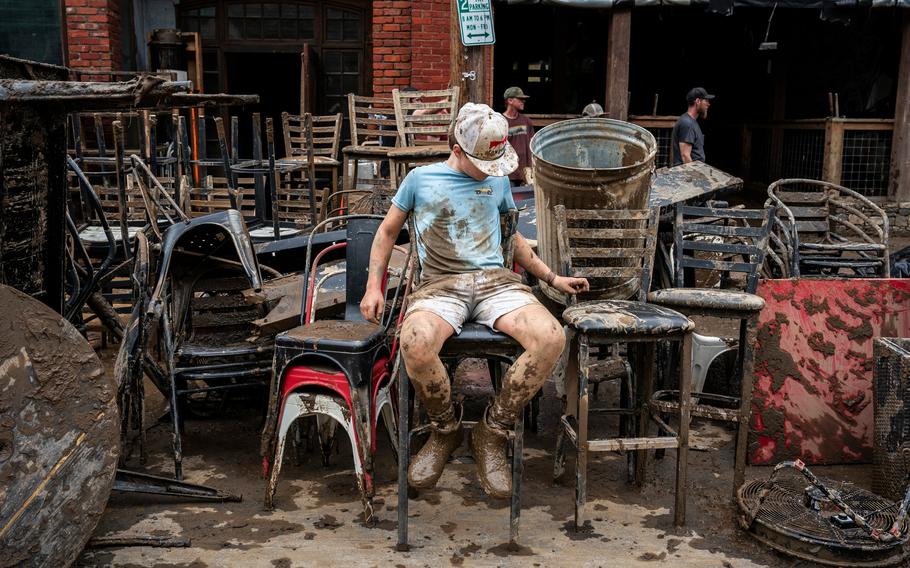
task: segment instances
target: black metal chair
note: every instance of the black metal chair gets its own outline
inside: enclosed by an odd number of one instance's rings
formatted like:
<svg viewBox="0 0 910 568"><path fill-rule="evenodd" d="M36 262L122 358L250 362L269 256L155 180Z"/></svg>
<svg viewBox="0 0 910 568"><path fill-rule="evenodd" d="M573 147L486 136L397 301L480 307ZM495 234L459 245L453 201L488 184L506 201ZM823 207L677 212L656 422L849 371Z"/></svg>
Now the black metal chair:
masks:
<svg viewBox="0 0 910 568"><path fill-rule="evenodd" d="M503 365L511 365L523 351L521 347L511 336L488 329L485 325L467 321L459 334L451 336L443 345L439 355L449 371L450 378L454 378L454 370L464 358L487 359L494 390L499 390L503 374ZM400 361L396 363L397 374L399 419L398 428L398 551L409 550L408 537L408 512L409 488L407 471L410 464L410 446L411 438L427 432L429 428L428 423L411 429L409 392L410 388L405 367ZM512 456L512 493L510 505L510 543L517 543L519 534L521 499L521 483L523 468L523 434L527 414L516 421L515 430L510 435L510 448ZM503 248L504 266L511 267L513 263L513 249L512 238L517 227L518 211L513 209L505 217L503 229ZM477 422L463 421L463 425L470 427ZM411 233L415 234L412 222Z"/></svg>
<svg viewBox="0 0 910 568"><path fill-rule="evenodd" d="M640 452L634 456L635 481L640 485L644 480L647 450L677 448L677 461L674 522L677 526L685 525L686 488L688 447L691 338L694 325L687 317L673 310L644 302L650 282L657 236L658 210L579 210L556 206L555 211L561 274L592 279L610 279L617 284L626 283L638 289L637 301L617 300L592 300L570 305L563 313L563 321L576 333L578 345L577 427L568 414L563 414L558 427L554 477L560 477L564 469L566 440L572 442L576 447L575 531L583 529L587 479L587 456L589 452ZM624 399L622 408L589 408L589 387L598 362L591 348L607 348L626 343L637 384L634 388L635 408ZM648 402L653 388L653 371L656 343L665 340L683 342L683 355L679 383L682 401L677 412L679 423L677 431L650 409ZM609 439L589 439L589 412L619 414L622 437ZM649 420L655 422L665 436L647 437ZM637 437L627 437L637 422Z"/></svg>
<svg viewBox="0 0 910 568"><path fill-rule="evenodd" d="M770 231L774 214L771 208L755 210L742 209L678 206L676 216L675 251L675 288L653 291L648 296L648 302L676 310L688 316L697 315L737 320L739 324L738 341L693 334L693 397L699 401L691 406L691 416L736 423L737 429L733 493L742 485L744 478L752 389L753 350L758 315L765 305L764 300L755 293L768 246ZM739 380L740 397L701 393L711 361L723 352L734 349L739 345L734 381ZM675 411L679 405L679 391L665 390L654 393L651 404L662 412ZM692 276L715 272L719 274L720 288L686 287L686 275L692 271ZM743 279L735 281L730 274L743 274Z"/></svg>
<svg viewBox="0 0 910 568"><path fill-rule="evenodd" d="M175 478L182 479L181 417L189 396L198 395L206 398L211 394L266 386L271 370L273 343L271 338L260 338L250 341L253 332L252 321L265 315L265 303L249 301L241 292L246 289L262 290L260 269L241 215L232 209L171 225L163 234L156 286L149 300L149 313L158 326L166 372L168 376L171 412L174 430Z"/></svg>
<svg viewBox="0 0 910 568"><path fill-rule="evenodd" d="M410 280L411 252L407 251L402 269L388 271L394 278L395 293L380 324L365 321L358 307L366 289L371 246L383 216L375 215L353 215L327 219L313 227L307 249L307 264L302 295L301 325L277 336L267 419L262 436L261 452L266 480L265 505L271 509L281 467L287 434L299 417L316 416L323 450L323 462L327 463L336 424L340 424L349 436L355 473L362 498L365 522L371 522L373 515L373 467L378 421L382 417L394 448L397 442L395 427L392 370L397 343L393 340L400 318L400 300L405 299ZM345 267L344 314L342 319L315 320L315 297L322 284L339 272L325 274L317 281L318 265L342 247L344 251ZM312 237L326 224L345 224L345 241L325 248L312 261Z"/></svg>

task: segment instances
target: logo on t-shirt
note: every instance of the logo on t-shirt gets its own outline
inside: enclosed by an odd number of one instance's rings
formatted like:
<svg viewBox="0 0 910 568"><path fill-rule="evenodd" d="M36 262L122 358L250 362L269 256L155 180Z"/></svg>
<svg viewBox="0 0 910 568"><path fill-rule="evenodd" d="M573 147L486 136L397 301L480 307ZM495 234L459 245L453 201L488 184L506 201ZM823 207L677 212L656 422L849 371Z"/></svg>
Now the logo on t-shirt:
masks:
<svg viewBox="0 0 910 568"><path fill-rule="evenodd" d="M492 188L488 186L478 188L474 190L476 195L490 196L494 193Z"/></svg>
<svg viewBox="0 0 910 568"><path fill-rule="evenodd" d="M508 131L508 136L513 137L519 135L527 135L528 131L527 126L522 124L523 125L518 125L510 127Z"/></svg>

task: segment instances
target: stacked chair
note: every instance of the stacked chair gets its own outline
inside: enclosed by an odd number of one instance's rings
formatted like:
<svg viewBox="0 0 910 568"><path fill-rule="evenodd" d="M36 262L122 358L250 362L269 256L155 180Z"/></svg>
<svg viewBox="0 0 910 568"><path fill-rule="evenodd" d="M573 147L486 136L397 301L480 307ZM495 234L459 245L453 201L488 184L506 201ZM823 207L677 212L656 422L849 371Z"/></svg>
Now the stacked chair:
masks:
<svg viewBox="0 0 910 568"><path fill-rule="evenodd" d="M393 89L393 98L399 146L389 152L391 180L392 187L396 188L410 169L416 166L444 160L449 154L448 133L458 111L460 90L458 86L447 89L428 91L402 91L398 89Z"/></svg>
<svg viewBox="0 0 910 568"><path fill-rule="evenodd" d="M371 246L382 217L374 215L350 215L326 220L312 228L310 239L326 224L345 229L346 240L325 248L313 259L312 244L308 244L302 298L301 325L277 336L267 419L262 438L263 467L266 479L265 504L271 509L284 456L286 440L291 427L298 419L316 415L326 463L335 425L340 423L350 440L357 483L361 492L365 523L373 519L374 463L378 422L382 417L394 448L397 440L392 378L397 364L397 333L403 314L402 306L410 285L411 252L407 249L401 270L390 269L385 284L387 308L380 325L365 321L360 312L359 303L366 289L367 271ZM345 276L343 319L315 319L317 292L332 279L332 273L320 275L320 268L327 260L336 259L339 251L343 251L345 271L333 273Z"/></svg>
<svg viewBox="0 0 910 568"><path fill-rule="evenodd" d="M768 204L776 209L779 230L774 238L775 245L789 261L790 277L819 275L850 277L890 277L889 244L889 219L882 209L860 194L845 187L824 181L805 179L782 179L771 184L768 189Z"/></svg>
<svg viewBox="0 0 910 568"><path fill-rule="evenodd" d="M344 182L343 189L329 196L325 209L327 218L342 212L382 214L386 211L397 186L392 185L388 176L388 152L398 144L398 137L394 106L391 97L367 97L349 94L348 98L350 138L350 144L342 149ZM369 164L373 174L368 176L360 167Z"/></svg>

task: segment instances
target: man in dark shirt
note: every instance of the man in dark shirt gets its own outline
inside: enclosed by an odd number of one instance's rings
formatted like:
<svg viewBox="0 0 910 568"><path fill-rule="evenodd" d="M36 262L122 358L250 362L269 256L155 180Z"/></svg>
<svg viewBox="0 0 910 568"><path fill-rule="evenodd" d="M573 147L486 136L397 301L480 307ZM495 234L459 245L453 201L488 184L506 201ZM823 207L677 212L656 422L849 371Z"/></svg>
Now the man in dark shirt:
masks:
<svg viewBox="0 0 910 568"><path fill-rule="evenodd" d="M708 93L704 88L697 87L690 90L687 95L688 108L686 113L682 114L673 128L671 140L672 164L674 166L693 161L705 161L704 144L704 136L698 123L697 119L705 119L714 96Z"/></svg>
<svg viewBox="0 0 910 568"><path fill-rule="evenodd" d="M518 168L508 176L512 187L525 184L524 172L526 168L530 166L530 141L535 132L530 119L520 112L524 110L525 100L530 97L526 96L520 87L510 87L504 93L506 109L503 113L508 122L508 142L515 150L518 156Z"/></svg>

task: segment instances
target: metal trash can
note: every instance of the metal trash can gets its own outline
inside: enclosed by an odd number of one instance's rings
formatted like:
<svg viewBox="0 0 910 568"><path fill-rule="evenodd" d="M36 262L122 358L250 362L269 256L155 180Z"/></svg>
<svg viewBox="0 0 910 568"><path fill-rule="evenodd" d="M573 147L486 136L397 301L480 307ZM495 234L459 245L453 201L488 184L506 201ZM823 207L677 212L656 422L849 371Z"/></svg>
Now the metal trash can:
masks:
<svg viewBox="0 0 910 568"><path fill-rule="evenodd" d="M910 469L910 339L898 338L875 338L873 346L874 372L873 403L874 407L873 490L880 495L899 502L904 496L907 485L907 474Z"/></svg>
<svg viewBox="0 0 910 568"><path fill-rule="evenodd" d="M560 204L570 208L607 209L647 209L651 183L654 172L657 144L652 134L642 127L623 121L600 118L582 118L553 123L537 132L531 142L531 147L538 229L538 249L541 259L554 270L560 265L553 208ZM628 299L638 291L639 283L615 278L604 278L592 283L591 292L578 299ZM542 290L556 302L564 302L561 294L541 283Z"/></svg>

